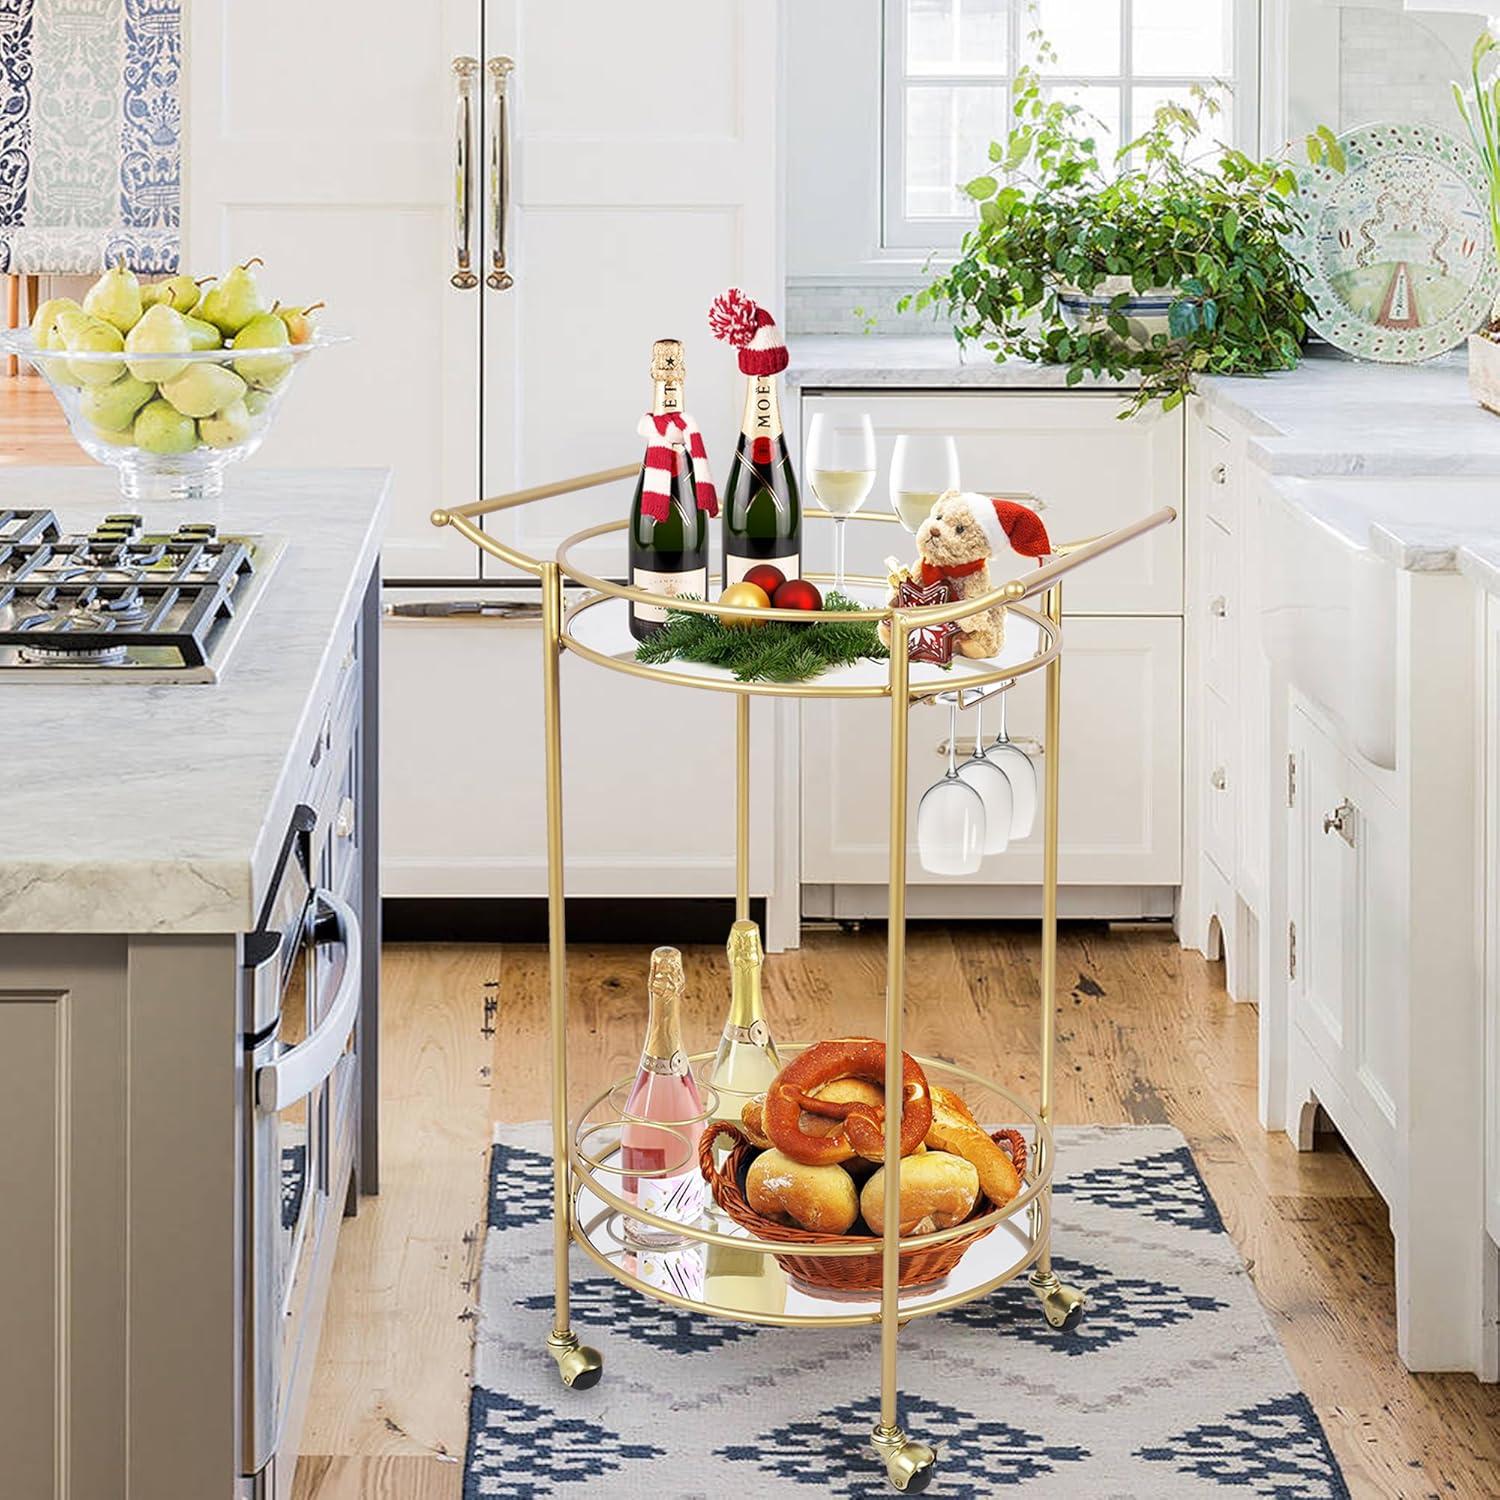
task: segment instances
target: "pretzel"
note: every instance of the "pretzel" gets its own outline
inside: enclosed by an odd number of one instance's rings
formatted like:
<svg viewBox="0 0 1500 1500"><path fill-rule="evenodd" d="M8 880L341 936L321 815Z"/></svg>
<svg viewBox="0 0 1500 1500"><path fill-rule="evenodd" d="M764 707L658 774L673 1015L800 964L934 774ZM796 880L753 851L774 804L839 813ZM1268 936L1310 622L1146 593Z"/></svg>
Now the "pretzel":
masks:
<svg viewBox="0 0 1500 1500"><path fill-rule="evenodd" d="M964 1099L946 1088L935 1087L931 1090L933 1118L925 1139L929 1147L963 1157L977 1167L983 1192L999 1208L1008 1203L1019 1193L1027 1157L1025 1140L1019 1131L1007 1130L998 1133L1005 1137L1006 1146L999 1145L977 1122Z"/></svg>
<svg viewBox="0 0 1500 1500"><path fill-rule="evenodd" d="M884 1156L884 1106L861 1101L837 1101L815 1097L815 1091L836 1080L853 1077L883 1084L887 1051L884 1043L865 1037L819 1042L781 1070L767 1094L763 1110L763 1126L766 1136L786 1155L807 1165L829 1165L847 1161L856 1156L879 1162ZM913 1154L923 1143L932 1124L933 1110L927 1080L920 1066L904 1052L900 1152L903 1157ZM803 1111L839 1122L835 1129L823 1137L804 1132L800 1118Z"/></svg>

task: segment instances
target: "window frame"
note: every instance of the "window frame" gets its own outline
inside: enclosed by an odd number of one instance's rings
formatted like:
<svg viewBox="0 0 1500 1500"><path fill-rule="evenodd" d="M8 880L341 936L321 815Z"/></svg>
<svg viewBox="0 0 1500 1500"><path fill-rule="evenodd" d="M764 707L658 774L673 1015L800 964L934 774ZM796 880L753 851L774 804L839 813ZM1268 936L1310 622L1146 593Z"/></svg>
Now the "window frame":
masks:
<svg viewBox="0 0 1500 1500"><path fill-rule="evenodd" d="M882 74L879 248L883 254L953 254L971 220L963 216L910 216L905 213L907 99L911 88L994 85L1006 90L1008 108L1026 34L1026 0L1009 0L1007 68L1003 74L921 74L909 79L905 70L908 0L882 0ZM1232 145L1255 152L1260 138L1261 44L1261 0L1233 0L1233 69L1227 80L1233 91ZM1121 73L1112 75L1047 74L1048 86L1117 88L1121 92L1122 118L1129 107L1129 88L1144 85L1182 88L1205 80L1199 75L1135 75L1132 66L1134 0L1117 0L1122 14ZM1131 120L1128 138L1140 134L1144 124ZM974 173L981 172L984 163L975 161Z"/></svg>

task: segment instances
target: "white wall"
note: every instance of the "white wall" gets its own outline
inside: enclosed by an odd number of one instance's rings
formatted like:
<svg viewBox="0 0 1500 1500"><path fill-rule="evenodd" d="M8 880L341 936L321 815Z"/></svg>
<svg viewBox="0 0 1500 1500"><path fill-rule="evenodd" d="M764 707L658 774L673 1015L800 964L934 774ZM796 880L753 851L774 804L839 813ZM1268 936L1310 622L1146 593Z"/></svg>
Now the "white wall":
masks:
<svg viewBox="0 0 1500 1500"><path fill-rule="evenodd" d="M885 333L933 332L932 322L894 313L896 299L923 281L921 258L880 249L881 0L798 0L786 10L786 252L788 285L785 323L791 333L856 332L869 325ZM1263 0L1263 138L1268 151L1324 122L1341 131L1380 119L1431 123L1462 132L1448 81L1468 78L1467 58L1483 17L1403 12L1400 0L1344 4L1337 0Z"/></svg>

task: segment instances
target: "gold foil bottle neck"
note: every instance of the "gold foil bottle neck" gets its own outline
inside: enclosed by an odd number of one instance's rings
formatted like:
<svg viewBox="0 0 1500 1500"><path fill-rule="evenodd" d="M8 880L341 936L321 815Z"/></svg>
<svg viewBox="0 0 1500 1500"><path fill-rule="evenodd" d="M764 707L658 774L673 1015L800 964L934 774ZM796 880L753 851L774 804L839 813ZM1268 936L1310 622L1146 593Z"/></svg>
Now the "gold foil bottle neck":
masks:
<svg viewBox="0 0 1500 1500"><path fill-rule="evenodd" d="M685 377L685 364L682 341L672 339L662 339L654 342L652 348L651 375L654 382L667 383L680 383Z"/></svg>
<svg viewBox="0 0 1500 1500"><path fill-rule="evenodd" d="M648 983L648 994L653 1003L679 998L685 987L685 977L682 956L679 950L671 947L658 947L651 955Z"/></svg>
<svg viewBox="0 0 1500 1500"><path fill-rule="evenodd" d="M733 923L726 945L728 960L734 966L749 964L759 967L763 960L763 952L758 924L747 919L740 919Z"/></svg>

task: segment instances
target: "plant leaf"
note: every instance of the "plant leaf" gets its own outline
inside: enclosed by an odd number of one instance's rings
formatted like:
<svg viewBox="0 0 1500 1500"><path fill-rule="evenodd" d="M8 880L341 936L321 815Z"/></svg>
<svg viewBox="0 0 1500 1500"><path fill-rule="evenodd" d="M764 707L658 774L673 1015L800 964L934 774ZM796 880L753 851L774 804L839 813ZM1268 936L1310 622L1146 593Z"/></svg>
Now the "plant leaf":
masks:
<svg viewBox="0 0 1500 1500"><path fill-rule="evenodd" d="M998 181L994 176L982 175L969 181L965 186L965 191L972 199L981 200L992 198L998 189Z"/></svg>

